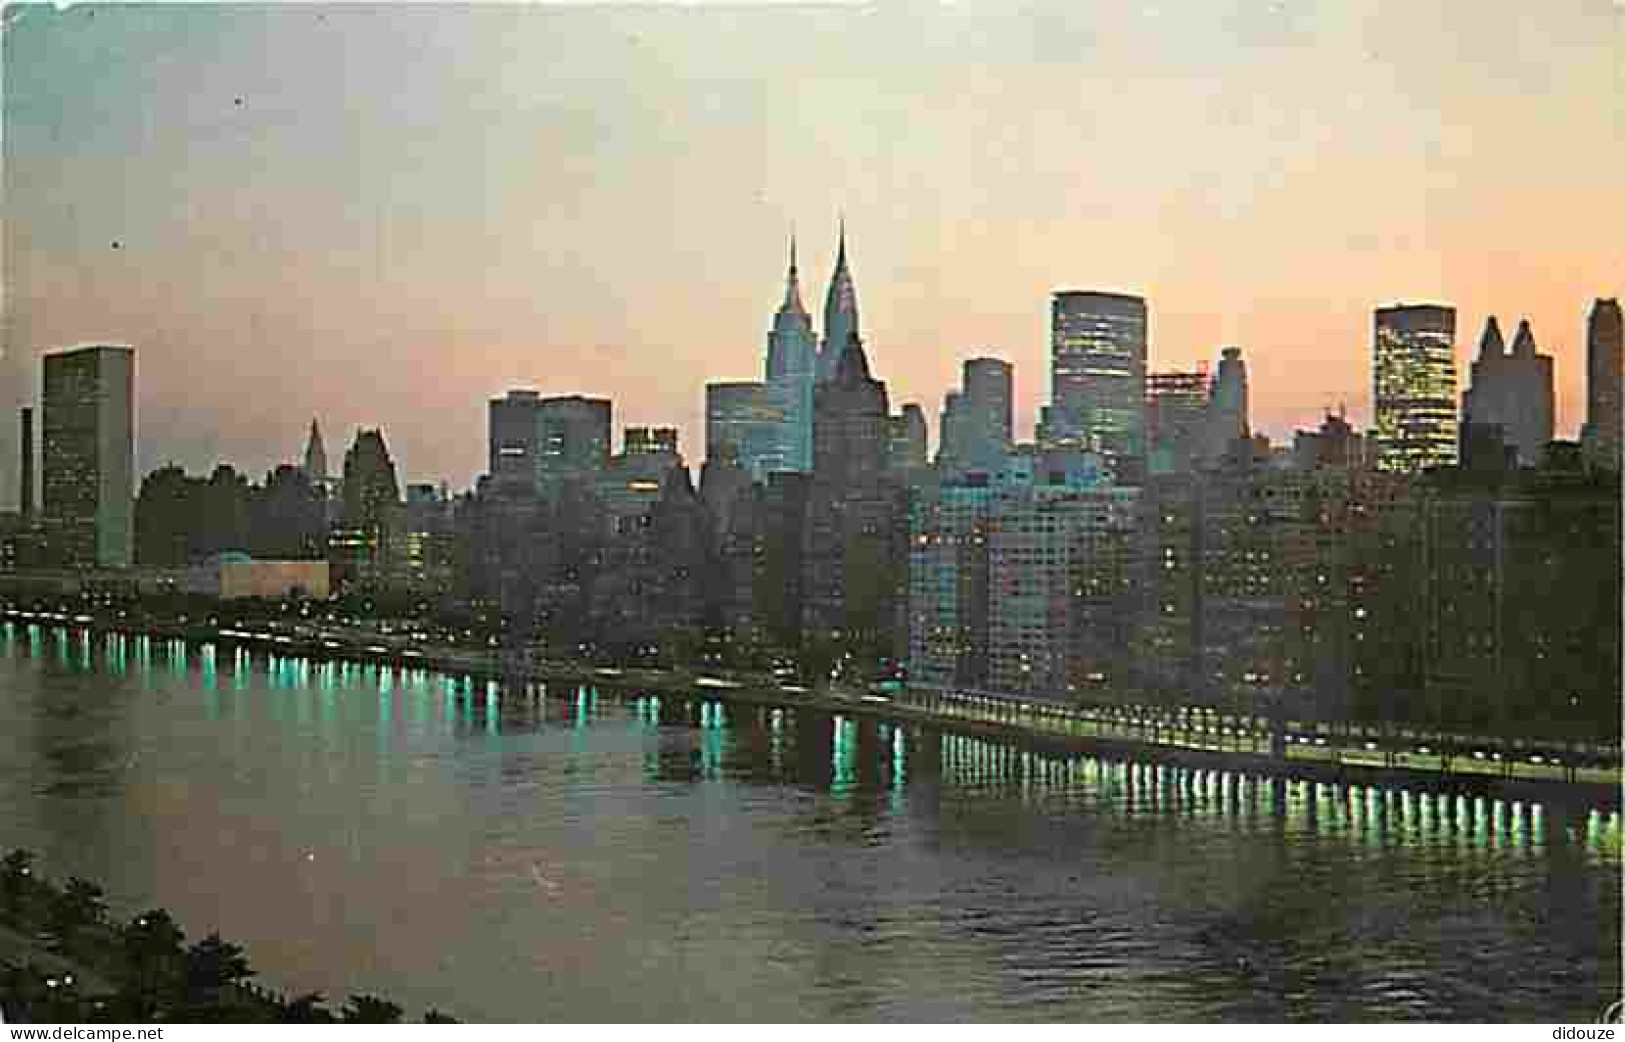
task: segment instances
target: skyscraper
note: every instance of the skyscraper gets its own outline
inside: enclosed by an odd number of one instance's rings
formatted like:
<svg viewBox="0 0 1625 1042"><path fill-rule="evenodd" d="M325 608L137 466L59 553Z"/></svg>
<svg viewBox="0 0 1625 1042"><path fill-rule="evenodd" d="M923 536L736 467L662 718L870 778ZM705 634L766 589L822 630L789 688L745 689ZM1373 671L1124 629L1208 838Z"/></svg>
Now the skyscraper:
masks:
<svg viewBox="0 0 1625 1042"><path fill-rule="evenodd" d="M800 295L795 242L792 237L784 300L775 315L768 339L766 378L773 404L780 414L780 463L782 469L803 472L811 470L813 450L813 393L818 374L817 344L809 316L802 303Z"/></svg>
<svg viewBox="0 0 1625 1042"><path fill-rule="evenodd" d="M886 385L872 376L861 344L854 332L833 379L818 388L816 401L817 419L815 425L815 474L819 482L829 482L845 487L871 484L884 478L887 468L889 441L889 409Z"/></svg>
<svg viewBox="0 0 1625 1042"><path fill-rule="evenodd" d="M950 471L992 473L999 469L1013 442L1012 397L1012 368L1009 363L992 357L968 359L963 365L961 389L946 393L940 426L938 463Z"/></svg>
<svg viewBox="0 0 1625 1042"><path fill-rule="evenodd" d="M304 455L303 470L306 477L319 495L325 495L330 479L324 444L317 420L313 418L311 422Z"/></svg>
<svg viewBox="0 0 1625 1042"><path fill-rule="evenodd" d="M768 474L784 469L781 456L783 420L768 384L755 382L715 382L706 385L706 459L723 463L736 463L750 473L754 481L765 481Z"/></svg>
<svg viewBox="0 0 1625 1042"><path fill-rule="evenodd" d="M342 587L355 585L375 590L388 582L398 557L396 543L403 530L399 479L380 429L358 431L343 463L341 526L334 531L329 544L330 562L336 582Z"/></svg>
<svg viewBox="0 0 1625 1042"><path fill-rule="evenodd" d="M944 402L939 418L939 429L937 463L939 467L949 470L963 469L964 446L969 432L968 415L961 390L948 390L944 396Z"/></svg>
<svg viewBox="0 0 1625 1042"><path fill-rule="evenodd" d="M129 567L132 559L134 474L134 350L127 346L89 346L47 355L44 360L42 469L43 477L43 513L52 560L63 567Z"/></svg>
<svg viewBox="0 0 1625 1042"><path fill-rule="evenodd" d="M1145 392L1147 357L1147 308L1143 297L1107 292L1061 291L1053 295L1051 319L1052 351L1052 404L1041 440L1049 447L1084 447L1101 451L1120 482L1137 483L1144 474Z"/></svg>
<svg viewBox="0 0 1625 1042"><path fill-rule="evenodd" d="M602 471L608 464L611 450L611 427L612 403L607 399L571 395L543 399L538 408L539 428L536 463L539 487L551 487L564 478L590 476Z"/></svg>
<svg viewBox="0 0 1625 1042"><path fill-rule="evenodd" d="M1625 424L1625 401L1622 397L1622 384L1625 380L1625 322L1618 299L1599 299L1594 302L1588 321L1587 342L1587 414L1582 440L1587 459L1591 466L1620 472L1622 453L1622 428Z"/></svg>
<svg viewBox="0 0 1625 1042"><path fill-rule="evenodd" d="M360 430L344 460L344 522L347 527L357 529L377 529L388 524L391 511L400 504L400 488L395 466L383 438L381 430Z"/></svg>
<svg viewBox="0 0 1625 1042"><path fill-rule="evenodd" d="M20 450L19 511L21 518L26 521L32 518L34 506L34 459L33 408L24 406L21 410Z"/></svg>
<svg viewBox="0 0 1625 1042"><path fill-rule="evenodd" d="M1013 367L1007 362L993 357L980 357L964 361L962 375L968 429L964 449L971 467L991 472L999 467L1013 440Z"/></svg>
<svg viewBox="0 0 1625 1042"><path fill-rule="evenodd" d="M1377 309L1374 316L1373 369L1376 457L1378 469L1415 474L1431 467L1454 464L1459 449L1454 356L1455 310L1447 305L1397 305Z"/></svg>
<svg viewBox="0 0 1625 1042"><path fill-rule="evenodd" d="M1249 396L1245 363L1238 347L1222 348L1218 369L1212 385L1207 414L1207 431L1202 452L1203 459L1216 462L1224 459L1236 450L1236 442L1250 439Z"/></svg>
<svg viewBox="0 0 1625 1042"><path fill-rule="evenodd" d="M802 565L803 607L807 636L825 650L848 652L871 662L894 653L897 633L899 588L896 489L889 481L889 401L885 384L873 378L856 334L852 334L833 379L819 385L816 392L815 463L809 498Z"/></svg>
<svg viewBox="0 0 1625 1042"><path fill-rule="evenodd" d="M627 456L644 455L656 455L677 456L679 441L677 428L671 427L628 426L624 429L623 450Z"/></svg>
<svg viewBox="0 0 1625 1042"><path fill-rule="evenodd" d="M1464 393L1462 409L1463 440L1471 428L1498 428L1502 442L1515 451L1518 465L1529 467L1538 465L1546 445L1553 440L1553 359L1538 353L1527 319L1519 324L1511 352L1507 353L1496 318L1490 315L1481 341L1479 356L1471 365L1470 385Z"/></svg>
<svg viewBox="0 0 1625 1042"><path fill-rule="evenodd" d="M512 488L533 486L537 476L537 462L540 457L541 397L535 390L510 390L504 398L491 399L488 408L488 472L498 484Z"/></svg>
<svg viewBox="0 0 1625 1042"><path fill-rule="evenodd" d="M1147 429L1148 465L1150 473L1181 473L1189 470L1203 443L1211 382L1205 367L1189 372L1172 371L1149 373L1147 379Z"/></svg>
<svg viewBox="0 0 1625 1042"><path fill-rule="evenodd" d="M900 476L911 470L925 467L928 463L928 434L926 421L921 407L915 403L907 403L901 407L899 413L889 417L889 466L894 473Z"/></svg>
<svg viewBox="0 0 1625 1042"><path fill-rule="evenodd" d="M847 261L843 219L840 226L837 261L827 292L824 314L824 341L817 360L817 374L819 382L833 380L841 358L849 342L856 340L861 344L858 308L854 284Z"/></svg>

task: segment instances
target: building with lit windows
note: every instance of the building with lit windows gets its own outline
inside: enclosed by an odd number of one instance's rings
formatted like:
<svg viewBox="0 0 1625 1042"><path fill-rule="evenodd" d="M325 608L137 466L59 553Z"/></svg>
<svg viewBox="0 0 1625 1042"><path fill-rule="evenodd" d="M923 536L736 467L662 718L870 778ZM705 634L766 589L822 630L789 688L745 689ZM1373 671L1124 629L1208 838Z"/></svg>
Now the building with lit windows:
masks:
<svg viewBox="0 0 1625 1042"><path fill-rule="evenodd" d="M542 399L537 412L539 427L537 468L539 487L552 487L563 478L589 478L606 468L611 454L612 405L610 400L573 395Z"/></svg>
<svg viewBox="0 0 1625 1042"><path fill-rule="evenodd" d="M890 415L886 385L872 376L862 347L854 333L832 379L818 385L815 402L815 465L809 490L802 565L803 626L816 656L849 655L867 665L902 654L899 627L906 588L901 586L903 521L898 487L890 480Z"/></svg>
<svg viewBox="0 0 1625 1042"><path fill-rule="evenodd" d="M974 475L963 482L943 483L934 494L916 497L911 506L908 575L909 633L908 674L912 683L971 690L988 687L988 542L995 491L985 475Z"/></svg>
<svg viewBox="0 0 1625 1042"><path fill-rule="evenodd" d="M1192 371L1167 371L1147 374L1146 415L1149 473L1185 473L1190 469L1202 443L1208 407L1210 379L1205 367Z"/></svg>
<svg viewBox="0 0 1625 1042"><path fill-rule="evenodd" d="M995 507L988 542L988 686L999 693L1064 701L1121 686L1127 677L1137 537L1138 488L1106 487L1090 490L1033 488L1002 498Z"/></svg>
<svg viewBox="0 0 1625 1042"><path fill-rule="evenodd" d="M679 438L677 428L671 427L628 426L624 429L623 442L623 451L627 456L659 454L674 456L679 455Z"/></svg>
<svg viewBox="0 0 1625 1042"><path fill-rule="evenodd" d="M1066 291L1053 294L1051 317L1052 399L1039 440L1047 445L1091 448L1103 453L1119 483L1139 483L1145 470L1145 403L1147 360L1147 310L1144 298L1117 293Z"/></svg>
<svg viewBox="0 0 1625 1042"><path fill-rule="evenodd" d="M488 408L488 472L499 485L529 487L535 482L537 461L540 454L540 430L541 396L535 390L510 390L505 397L490 400Z"/></svg>
<svg viewBox="0 0 1625 1042"><path fill-rule="evenodd" d="M1427 690L1414 716L1441 729L1481 733L1567 735L1619 734L1621 651L1621 504L1618 481L1611 476L1544 467L1488 478L1465 471L1444 471L1431 480L1424 501L1420 594L1405 607L1409 626L1421 631Z"/></svg>
<svg viewBox="0 0 1625 1042"><path fill-rule="evenodd" d="M134 350L127 346L87 346L45 355L43 366L42 427L42 511L48 560L64 568L124 568L132 565L134 474Z"/></svg>
<svg viewBox="0 0 1625 1042"><path fill-rule="evenodd" d="M941 421L938 463L950 471L991 473L997 470L1013 443L1012 393L1013 389L1013 367L1001 359L985 357L964 361L961 389L946 394Z"/></svg>
<svg viewBox="0 0 1625 1042"><path fill-rule="evenodd" d="M1454 346L1456 314L1453 307L1438 305L1398 305L1377 309L1374 316L1373 371L1376 464L1381 470L1416 474L1433 467L1452 465L1458 458L1458 419Z"/></svg>

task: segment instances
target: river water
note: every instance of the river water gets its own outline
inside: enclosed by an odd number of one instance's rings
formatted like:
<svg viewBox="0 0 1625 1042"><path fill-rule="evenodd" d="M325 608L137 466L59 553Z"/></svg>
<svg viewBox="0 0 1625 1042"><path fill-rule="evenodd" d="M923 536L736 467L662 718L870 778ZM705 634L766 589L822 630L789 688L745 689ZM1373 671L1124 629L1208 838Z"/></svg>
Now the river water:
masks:
<svg viewBox="0 0 1625 1042"><path fill-rule="evenodd" d="M380 992L418 1015L430 1005L469 1021L1135 1020L1591 1020L1620 993L1621 872L1619 816L1478 798L1282 783L1243 775L1054 756L916 727L574 687L515 690L401 670L279 659L54 628L0 628L0 847L30 846L54 879L77 873L103 884L119 915L168 906L194 939L214 930L245 946L264 984L287 991Z"/></svg>

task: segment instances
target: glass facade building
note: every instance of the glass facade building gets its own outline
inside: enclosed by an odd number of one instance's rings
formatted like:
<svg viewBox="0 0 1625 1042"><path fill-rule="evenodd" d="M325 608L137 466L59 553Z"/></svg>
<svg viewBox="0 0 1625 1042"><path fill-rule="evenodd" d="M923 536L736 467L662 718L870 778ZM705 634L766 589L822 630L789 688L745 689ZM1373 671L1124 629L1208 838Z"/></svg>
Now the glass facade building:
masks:
<svg viewBox="0 0 1625 1042"><path fill-rule="evenodd" d="M787 468L783 465L783 415L770 385L760 382L719 382L706 384L706 459L722 463L735 463L749 472L755 481L765 481L768 474Z"/></svg>
<svg viewBox="0 0 1625 1042"><path fill-rule="evenodd" d="M1062 291L1053 295L1051 321L1052 407L1046 418L1042 439L1052 447L1082 447L1102 452L1120 482L1138 483L1145 471L1145 406L1148 319L1145 300L1138 296L1100 292Z"/></svg>
<svg viewBox="0 0 1625 1042"><path fill-rule="evenodd" d="M1429 468L1454 464L1458 457L1458 415L1454 351L1455 309L1446 305L1398 305L1377 309L1374 321L1374 396L1377 468L1398 473L1419 473Z"/></svg>
<svg viewBox="0 0 1625 1042"><path fill-rule="evenodd" d="M45 356L43 370L42 506L51 558L59 566L73 568L120 568L132 565L134 474L134 350L127 346L87 346Z"/></svg>

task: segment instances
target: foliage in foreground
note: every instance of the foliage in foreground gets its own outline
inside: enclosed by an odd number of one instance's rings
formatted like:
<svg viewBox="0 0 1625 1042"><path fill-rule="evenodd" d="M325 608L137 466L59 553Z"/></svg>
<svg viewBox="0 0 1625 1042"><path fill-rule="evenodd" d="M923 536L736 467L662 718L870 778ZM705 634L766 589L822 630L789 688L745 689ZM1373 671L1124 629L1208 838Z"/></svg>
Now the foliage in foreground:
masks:
<svg viewBox="0 0 1625 1042"><path fill-rule="evenodd" d="M0 1008L8 1022L140 1023L145 1022L220 1023L399 1023L403 1007L375 995L356 994L336 1010L329 1008L322 993L312 993L290 998L251 983L256 974L242 948L213 933L190 946L172 916L162 908L144 912L123 925L111 920L102 889L76 876L60 887L35 873L33 853L16 849L0 860L0 953ZM424 1023L456 1023L454 1019L431 1008L424 1016Z"/></svg>

